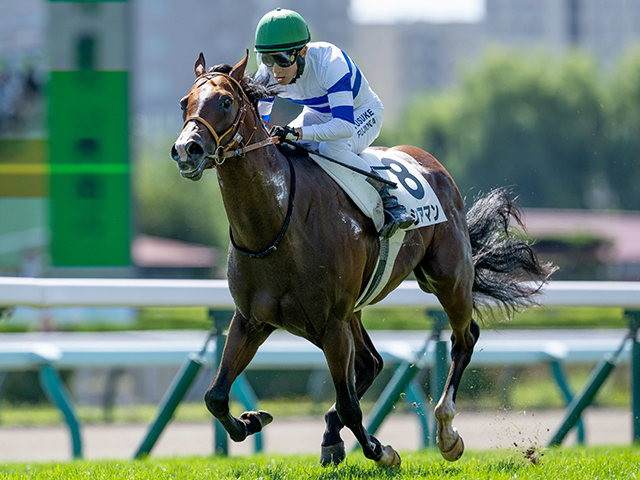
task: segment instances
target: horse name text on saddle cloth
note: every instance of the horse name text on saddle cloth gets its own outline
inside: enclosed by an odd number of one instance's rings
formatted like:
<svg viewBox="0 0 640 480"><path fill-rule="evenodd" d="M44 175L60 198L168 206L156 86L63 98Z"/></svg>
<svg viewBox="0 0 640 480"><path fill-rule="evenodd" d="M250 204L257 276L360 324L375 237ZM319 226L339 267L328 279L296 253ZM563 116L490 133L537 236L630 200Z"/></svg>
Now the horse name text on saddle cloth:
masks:
<svg viewBox="0 0 640 480"><path fill-rule="evenodd" d="M360 155L382 177L398 184L398 188L389 190L407 210L413 214L417 222L405 230L398 230L391 239L381 238L380 254L373 274L362 294L356 303L356 312L370 304L383 289L390 277L396 258L404 239L405 231L445 222L446 216L432 188L421 173L422 168L420 164L407 154L397 151L368 149ZM384 223L384 212L381 199L375 188L365 180L363 176L349 169L312 154L311 156L327 174L333 178L352 199L365 215L372 219L377 229L381 229Z"/></svg>

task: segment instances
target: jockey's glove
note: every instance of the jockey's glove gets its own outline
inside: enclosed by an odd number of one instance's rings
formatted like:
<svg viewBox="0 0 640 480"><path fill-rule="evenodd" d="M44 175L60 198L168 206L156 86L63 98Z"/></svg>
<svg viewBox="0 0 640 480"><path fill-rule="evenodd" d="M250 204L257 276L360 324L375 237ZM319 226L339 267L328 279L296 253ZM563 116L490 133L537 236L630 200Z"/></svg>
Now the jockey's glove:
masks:
<svg viewBox="0 0 640 480"><path fill-rule="evenodd" d="M295 141L299 139L299 136L295 129L289 126L280 126L276 125L271 128L269 134L273 137L278 137L281 143L286 140L291 141Z"/></svg>

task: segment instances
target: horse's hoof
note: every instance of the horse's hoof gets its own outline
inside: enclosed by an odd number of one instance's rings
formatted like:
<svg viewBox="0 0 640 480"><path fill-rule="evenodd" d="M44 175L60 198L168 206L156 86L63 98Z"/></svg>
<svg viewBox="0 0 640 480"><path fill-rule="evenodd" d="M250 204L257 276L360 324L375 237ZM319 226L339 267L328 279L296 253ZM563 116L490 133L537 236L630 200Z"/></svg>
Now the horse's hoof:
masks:
<svg viewBox="0 0 640 480"><path fill-rule="evenodd" d="M462 455L464 451L464 443L461 436L456 431L457 439L451 448L445 451L441 449L439 444L440 451L443 457L447 460L453 462L458 460Z"/></svg>
<svg viewBox="0 0 640 480"><path fill-rule="evenodd" d="M384 446L381 458L376 461L376 464L381 468L395 468L399 467L401 463L401 459L399 455L390 445Z"/></svg>
<svg viewBox="0 0 640 480"><path fill-rule="evenodd" d="M345 447L344 446L344 441L334 445L321 447L321 457L320 462L322 466L337 465L341 463L345 459L346 455Z"/></svg>
<svg viewBox="0 0 640 480"><path fill-rule="evenodd" d="M273 416L265 411L260 410L258 411L251 411L245 412L240 415L240 419L244 421L247 426L247 435L254 434L261 431L262 429L273 421Z"/></svg>

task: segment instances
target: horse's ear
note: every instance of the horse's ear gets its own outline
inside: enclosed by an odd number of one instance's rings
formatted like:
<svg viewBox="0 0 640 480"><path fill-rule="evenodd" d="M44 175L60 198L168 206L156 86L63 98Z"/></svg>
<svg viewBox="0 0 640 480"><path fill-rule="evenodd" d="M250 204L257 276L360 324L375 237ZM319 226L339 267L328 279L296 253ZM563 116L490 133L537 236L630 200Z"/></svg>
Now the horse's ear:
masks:
<svg viewBox="0 0 640 480"><path fill-rule="evenodd" d="M198 77L206 72L205 59L203 53L201 52L194 66L196 77Z"/></svg>
<svg viewBox="0 0 640 480"><path fill-rule="evenodd" d="M234 66L230 74L233 78L239 82L243 79L246 67L248 62L249 50L247 49L244 59Z"/></svg>

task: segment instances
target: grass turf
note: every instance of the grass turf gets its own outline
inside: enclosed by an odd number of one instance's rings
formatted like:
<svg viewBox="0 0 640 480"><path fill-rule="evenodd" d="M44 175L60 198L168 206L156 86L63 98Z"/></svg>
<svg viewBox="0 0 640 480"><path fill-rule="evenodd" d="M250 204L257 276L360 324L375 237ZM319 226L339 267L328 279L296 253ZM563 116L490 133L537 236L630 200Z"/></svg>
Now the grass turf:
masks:
<svg viewBox="0 0 640 480"><path fill-rule="evenodd" d="M318 465L317 457L308 455L288 456L263 455L226 458L221 457L165 459L152 458L140 461L78 461L59 463L0 464L0 479L25 479L38 480L56 478L72 480L79 479L173 479L177 480L218 479L369 479L377 478L408 479L479 479L554 479L577 480L591 479L624 480L640 478L640 446L611 447L581 447L546 449L539 447L529 447L525 449L469 451L456 463L447 463L434 449L402 454L404 464L397 470L381 470L360 454L352 454L338 467L323 468Z"/></svg>

